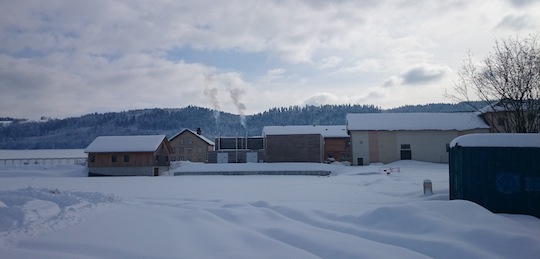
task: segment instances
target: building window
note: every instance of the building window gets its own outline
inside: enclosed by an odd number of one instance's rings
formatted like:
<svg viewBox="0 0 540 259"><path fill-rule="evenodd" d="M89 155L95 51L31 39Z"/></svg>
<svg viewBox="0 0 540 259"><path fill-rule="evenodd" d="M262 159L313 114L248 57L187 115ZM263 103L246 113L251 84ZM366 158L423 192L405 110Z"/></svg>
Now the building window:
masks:
<svg viewBox="0 0 540 259"><path fill-rule="evenodd" d="M116 155L112 155L111 158L111 162L113 163L117 162L117 158Z"/></svg>
<svg viewBox="0 0 540 259"><path fill-rule="evenodd" d="M190 145L194 142L193 141L191 137L187 139L188 144Z"/></svg>
<svg viewBox="0 0 540 259"><path fill-rule="evenodd" d="M187 153L190 154L192 153L192 148L187 148Z"/></svg>
<svg viewBox="0 0 540 259"><path fill-rule="evenodd" d="M188 161L192 161L192 157L190 156L188 156L187 159Z"/></svg>
<svg viewBox="0 0 540 259"><path fill-rule="evenodd" d="M184 140L182 137L180 140L180 145L183 145L184 144Z"/></svg>
<svg viewBox="0 0 540 259"><path fill-rule="evenodd" d="M125 163L129 162L130 158L129 155L124 155L124 162L127 162Z"/></svg>
<svg viewBox="0 0 540 259"><path fill-rule="evenodd" d="M95 156L91 156L90 158L90 162L93 163L95 163L96 159L96 157Z"/></svg>
<svg viewBox="0 0 540 259"><path fill-rule="evenodd" d="M179 159L179 161L184 161L184 157L182 156L180 156Z"/></svg>
<svg viewBox="0 0 540 259"><path fill-rule="evenodd" d="M401 149L404 150L410 150L411 149L411 145L409 144L401 144Z"/></svg>
<svg viewBox="0 0 540 259"><path fill-rule="evenodd" d="M351 142L352 141L348 140L346 141L345 142L345 147L350 147L351 146Z"/></svg>
<svg viewBox="0 0 540 259"><path fill-rule="evenodd" d="M179 147L179 153L182 154L184 153L184 148L183 147Z"/></svg>
<svg viewBox="0 0 540 259"><path fill-rule="evenodd" d="M172 151L173 155L176 151L176 148L173 148Z"/></svg>
<svg viewBox="0 0 540 259"><path fill-rule="evenodd" d="M198 146L200 147L197 147L197 151L198 153L202 153L202 147Z"/></svg>

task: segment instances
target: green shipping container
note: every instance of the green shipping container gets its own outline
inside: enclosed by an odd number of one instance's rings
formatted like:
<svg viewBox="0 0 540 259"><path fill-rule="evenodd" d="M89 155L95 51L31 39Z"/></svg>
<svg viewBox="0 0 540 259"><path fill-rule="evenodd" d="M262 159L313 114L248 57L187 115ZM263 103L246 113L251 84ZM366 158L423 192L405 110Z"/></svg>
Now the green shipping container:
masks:
<svg viewBox="0 0 540 259"><path fill-rule="evenodd" d="M540 134L469 134L454 139L450 145L449 156L449 165L450 199L460 199L472 201L495 213L525 214L540 217Z"/></svg>

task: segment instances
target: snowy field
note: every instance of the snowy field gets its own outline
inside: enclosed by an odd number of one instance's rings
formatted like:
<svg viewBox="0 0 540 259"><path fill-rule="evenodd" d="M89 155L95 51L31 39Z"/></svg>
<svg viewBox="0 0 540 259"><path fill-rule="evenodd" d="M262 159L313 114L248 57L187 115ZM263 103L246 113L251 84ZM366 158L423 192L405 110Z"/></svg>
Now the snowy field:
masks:
<svg viewBox="0 0 540 259"><path fill-rule="evenodd" d="M0 258L461 258L540 258L540 219L524 215L494 214L469 201L448 201L448 165L405 161L391 164L359 167L317 164L309 166L333 171L331 177L250 175L244 176L183 176L86 178L86 167L74 165L54 166L0 166ZM433 182L433 195L423 195L423 182L426 178ZM401 172L381 173L381 167L399 168ZM191 169L208 170L204 164L190 164ZM245 165L250 170L256 165Z"/></svg>

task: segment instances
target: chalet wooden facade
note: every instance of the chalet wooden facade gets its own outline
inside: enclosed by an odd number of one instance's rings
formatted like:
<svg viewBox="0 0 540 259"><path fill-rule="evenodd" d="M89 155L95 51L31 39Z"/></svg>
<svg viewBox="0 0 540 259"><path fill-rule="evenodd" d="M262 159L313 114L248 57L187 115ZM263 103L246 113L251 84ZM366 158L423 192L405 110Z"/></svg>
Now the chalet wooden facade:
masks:
<svg viewBox="0 0 540 259"><path fill-rule="evenodd" d="M202 135L199 127L196 131L188 129L184 129L173 136L168 140L172 148L172 152L171 156L173 161L180 161L203 162L208 162L208 153L214 150L215 143L213 142Z"/></svg>
<svg viewBox="0 0 540 259"><path fill-rule="evenodd" d="M140 135L138 136L101 136L96 138L85 150L88 155L88 166L89 176L156 176L169 168L172 149L165 135Z"/></svg>

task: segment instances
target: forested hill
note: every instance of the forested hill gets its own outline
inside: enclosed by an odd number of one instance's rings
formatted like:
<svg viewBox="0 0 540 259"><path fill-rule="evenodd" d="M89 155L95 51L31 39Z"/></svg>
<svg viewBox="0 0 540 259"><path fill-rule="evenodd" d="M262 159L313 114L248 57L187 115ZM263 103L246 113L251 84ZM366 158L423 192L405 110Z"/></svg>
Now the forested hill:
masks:
<svg viewBox="0 0 540 259"><path fill-rule="evenodd" d="M253 115L241 116L200 107L190 106L179 109L148 109L106 113L100 114L96 113L77 117L62 119L54 119L41 122L28 122L17 120L9 124L0 124L0 142L0 149L19 149L84 148L97 136L114 135L163 134L170 137L185 128L194 129L201 128L203 135L210 139L220 136L229 136L244 135L257 136L261 135L263 126L276 125L344 125L346 113L410 112L452 112L471 111L472 109L469 105L461 103L459 104L433 104L401 107L389 110L384 110L371 105L350 105L294 106L283 108L273 108L267 111ZM9 118L0 118L5 122Z"/></svg>

